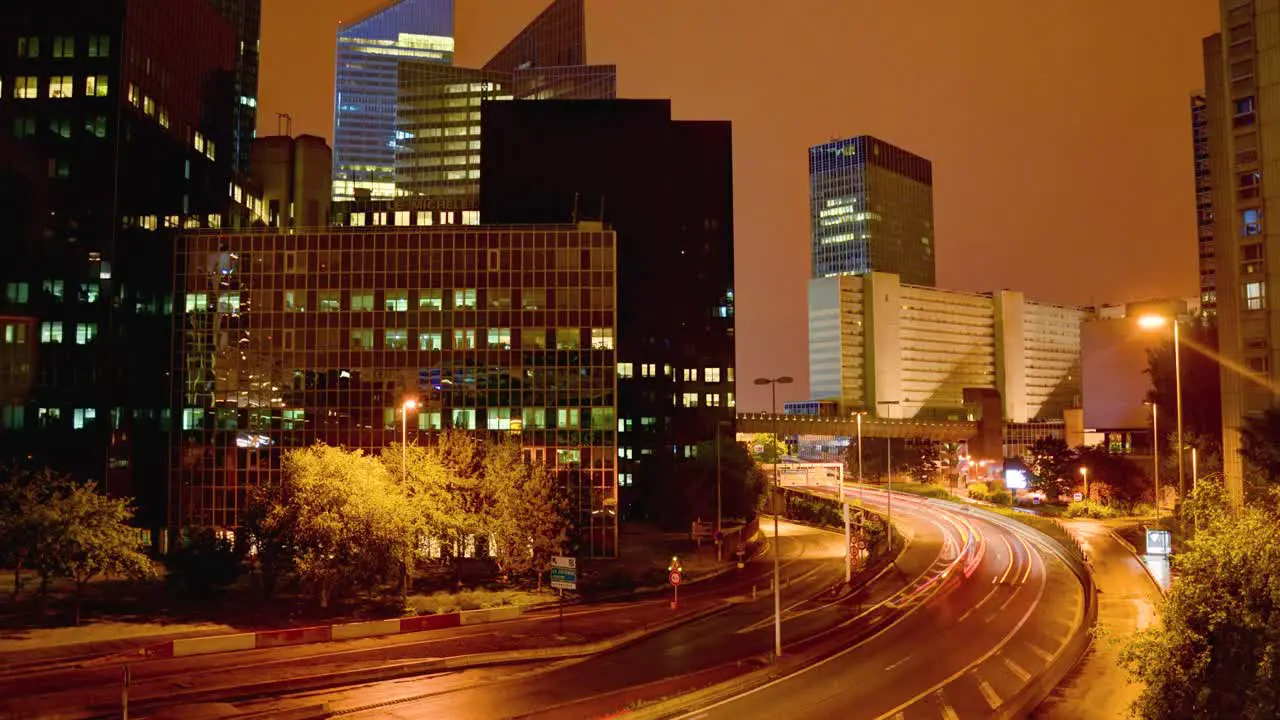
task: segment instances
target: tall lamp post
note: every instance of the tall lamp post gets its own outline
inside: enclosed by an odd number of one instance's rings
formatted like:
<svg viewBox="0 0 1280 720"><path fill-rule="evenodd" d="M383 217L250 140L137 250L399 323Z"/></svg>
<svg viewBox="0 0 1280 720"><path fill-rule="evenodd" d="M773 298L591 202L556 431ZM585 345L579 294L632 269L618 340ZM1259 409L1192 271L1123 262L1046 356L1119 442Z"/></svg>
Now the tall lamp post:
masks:
<svg viewBox="0 0 1280 720"><path fill-rule="evenodd" d="M715 528L715 539L717 547L717 561L722 561L722 503L721 480L721 442L720 427L731 423L726 420L719 420L716 424L715 434L716 464L716 504L717 510Z"/></svg>
<svg viewBox="0 0 1280 720"><path fill-rule="evenodd" d="M417 402L413 399L406 399L402 404L402 475L407 480L407 416L409 411L417 408Z"/></svg>
<svg viewBox="0 0 1280 720"><path fill-rule="evenodd" d="M860 516L860 524L861 522L861 512L865 512L865 506L863 502L863 490L862 485L864 481L863 476L862 434L862 428L863 416L867 413L864 411L860 411L856 413L857 435L858 482L859 486L859 497L861 509Z"/></svg>
<svg viewBox="0 0 1280 720"><path fill-rule="evenodd" d="M893 543L892 512L892 470L891 455L892 437L886 437L886 450L887 462L886 466L887 478L887 517L889 544L889 548L892 549ZM896 401L877 401L877 406L883 405L888 406L895 406L901 403Z"/></svg>
<svg viewBox="0 0 1280 720"><path fill-rule="evenodd" d="M1160 493L1158 448L1159 444L1158 435L1158 404L1153 401L1143 403L1150 406L1152 411L1153 451L1153 468L1155 495L1155 503L1156 525L1158 529L1160 526Z"/></svg>
<svg viewBox="0 0 1280 720"><path fill-rule="evenodd" d="M1148 330L1161 328L1168 324L1172 324L1175 367L1175 376L1177 451L1178 486L1180 500L1184 500L1186 496L1186 491L1183 468L1183 455L1185 448L1183 437L1183 419L1182 382L1180 364L1180 334L1178 318L1153 313L1141 315L1138 319L1138 323L1141 328Z"/></svg>
<svg viewBox="0 0 1280 720"><path fill-rule="evenodd" d="M774 506L774 577L775 621L775 658L780 658L782 650L781 635L779 545L779 533L778 508ZM778 438L776 404L776 385L781 384L789 384L793 382L793 378L789 376L782 376L774 378L755 378L754 385L771 385L771 411L773 418L773 439L774 451L777 455L777 444ZM780 497L780 491L778 467L781 457L776 455L774 465L774 493L775 505Z"/></svg>
<svg viewBox="0 0 1280 720"><path fill-rule="evenodd" d="M1079 471L1083 478L1084 488L1084 498L1086 502L1089 501L1088 476L1088 467L1081 466L1079 470Z"/></svg>

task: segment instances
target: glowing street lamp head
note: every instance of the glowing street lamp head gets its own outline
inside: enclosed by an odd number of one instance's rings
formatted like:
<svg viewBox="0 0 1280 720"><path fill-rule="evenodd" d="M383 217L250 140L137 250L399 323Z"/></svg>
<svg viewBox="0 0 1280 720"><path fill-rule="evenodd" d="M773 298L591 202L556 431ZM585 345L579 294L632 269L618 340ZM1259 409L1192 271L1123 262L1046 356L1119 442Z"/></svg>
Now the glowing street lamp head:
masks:
<svg viewBox="0 0 1280 720"><path fill-rule="evenodd" d="M406 399L403 404L403 408L406 410L412 410L417 408L417 404L416 400L412 399Z"/></svg>
<svg viewBox="0 0 1280 720"><path fill-rule="evenodd" d="M1167 325L1170 319L1165 316L1157 314L1144 314L1138 318L1137 323L1142 329L1149 330L1159 329Z"/></svg>
<svg viewBox="0 0 1280 720"><path fill-rule="evenodd" d="M1088 471L1088 467L1079 467L1079 472L1082 476L1087 475Z"/></svg>

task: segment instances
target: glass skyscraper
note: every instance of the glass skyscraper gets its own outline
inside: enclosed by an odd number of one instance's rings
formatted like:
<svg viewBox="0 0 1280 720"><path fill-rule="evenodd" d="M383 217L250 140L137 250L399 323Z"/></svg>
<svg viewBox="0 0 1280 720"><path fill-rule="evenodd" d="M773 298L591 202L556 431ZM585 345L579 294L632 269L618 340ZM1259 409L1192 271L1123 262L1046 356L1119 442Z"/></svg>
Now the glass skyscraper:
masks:
<svg viewBox="0 0 1280 720"><path fill-rule="evenodd" d="M412 60L451 65L454 49L452 0L401 0L389 4L355 21L343 24L337 34L335 81L335 111L333 143L333 199L353 199L357 190L368 190L372 196L389 198L395 195L394 173L397 143L396 126L397 78L400 60Z"/></svg>
<svg viewBox="0 0 1280 720"><path fill-rule="evenodd" d="M905 284L929 286L935 285L935 266L931 162L871 136L864 135L810 147L809 156L811 215L812 276L860 275L874 271L898 274Z"/></svg>

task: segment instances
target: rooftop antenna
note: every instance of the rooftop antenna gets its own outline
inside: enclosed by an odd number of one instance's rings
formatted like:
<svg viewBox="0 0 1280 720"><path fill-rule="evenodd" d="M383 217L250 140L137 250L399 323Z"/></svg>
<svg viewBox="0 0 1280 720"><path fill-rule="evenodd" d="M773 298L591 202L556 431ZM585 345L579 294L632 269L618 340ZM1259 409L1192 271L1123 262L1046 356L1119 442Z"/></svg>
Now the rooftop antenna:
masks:
<svg viewBox="0 0 1280 720"><path fill-rule="evenodd" d="M291 127L292 119L290 114L286 113L276 113L277 121L277 134L280 134L291 137L292 136ZM283 124L283 132L281 132L282 126Z"/></svg>
<svg viewBox="0 0 1280 720"><path fill-rule="evenodd" d="M578 213L580 194L579 192L575 191L574 196L571 214L571 224L577 224L578 220Z"/></svg>

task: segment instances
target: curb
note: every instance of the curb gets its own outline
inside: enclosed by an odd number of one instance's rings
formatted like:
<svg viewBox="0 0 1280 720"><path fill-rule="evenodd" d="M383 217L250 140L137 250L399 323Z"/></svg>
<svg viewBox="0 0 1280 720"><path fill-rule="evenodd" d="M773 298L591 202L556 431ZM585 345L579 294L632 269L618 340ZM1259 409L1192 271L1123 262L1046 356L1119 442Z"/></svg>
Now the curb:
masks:
<svg viewBox="0 0 1280 720"><path fill-rule="evenodd" d="M1134 546L1117 533L1115 529L1109 529L1110 536L1129 552L1137 561L1161 597L1165 597L1167 592L1154 575Z"/></svg>
<svg viewBox="0 0 1280 720"><path fill-rule="evenodd" d="M721 602L702 610L595 642L572 646L491 652L415 661L278 680L274 680L223 688L213 688L171 693L162 697L136 701L130 705L149 712L181 705L217 701L232 701L273 694L293 693L330 688L343 685L370 683L446 670L453 671L491 666L543 661L576 659L618 649L682 625L698 621L728 610L735 603ZM89 716L95 716L101 708L91 708Z"/></svg>

